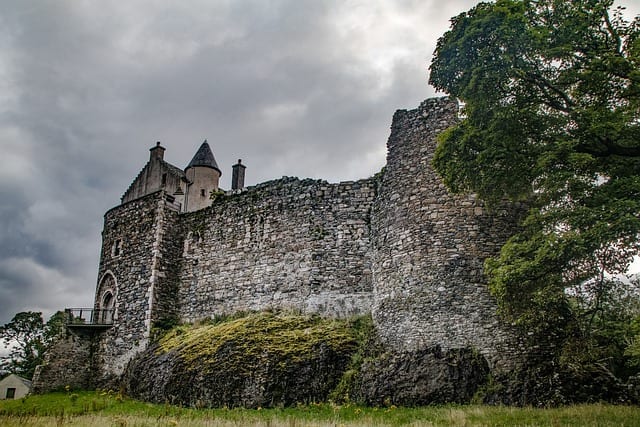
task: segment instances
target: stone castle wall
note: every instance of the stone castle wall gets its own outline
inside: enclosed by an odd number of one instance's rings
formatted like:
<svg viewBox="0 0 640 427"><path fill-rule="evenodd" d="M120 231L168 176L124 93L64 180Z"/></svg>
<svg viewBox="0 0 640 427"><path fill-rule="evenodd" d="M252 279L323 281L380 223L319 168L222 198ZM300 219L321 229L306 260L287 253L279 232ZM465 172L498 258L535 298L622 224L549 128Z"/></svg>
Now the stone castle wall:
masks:
<svg viewBox="0 0 640 427"><path fill-rule="evenodd" d="M372 216L374 255L374 297L373 316L384 341L395 349L413 351L437 345L444 349L471 347L477 349L494 365L510 364L515 344L512 335L498 319L496 302L489 293L483 273L483 260L498 253L500 247L513 232L516 222L516 211L503 209L489 211L473 196L457 196L449 193L431 165L436 145L436 135L456 122L458 105L446 99L431 99L422 103L418 109L396 111L388 144L387 166Z"/></svg>
<svg viewBox="0 0 640 427"><path fill-rule="evenodd" d="M273 308L293 308L301 311L341 317L369 312L372 300L369 215L375 194L374 182L370 180L332 184L321 181L285 178L256 186L241 194L223 197L207 209L183 216L184 243L179 295L181 319L189 321L232 312Z"/></svg>
<svg viewBox="0 0 640 427"><path fill-rule="evenodd" d="M99 338L91 334L76 333L77 331L66 330L47 351L43 365L37 366L34 374L31 392L36 394L48 392L54 390L63 390L67 387L87 390L96 387L95 361Z"/></svg>
<svg viewBox="0 0 640 427"><path fill-rule="evenodd" d="M112 289L116 300L113 327L103 333L100 352L101 360L98 362L105 366L105 376L120 374L132 356L146 347L149 338L154 300L158 295L162 295L162 281L167 275L166 264L161 262L163 252L162 241L167 223L164 217L178 214L167 208L164 193L160 191L139 199L126 203L108 211L105 215L98 287L96 293L95 307L101 308L101 299L104 292Z"/></svg>
<svg viewBox="0 0 640 427"><path fill-rule="evenodd" d="M257 185L240 193L221 196L208 208L183 214L163 190L117 206L106 214L95 306L100 308L109 292L115 293L114 326L102 334L96 360L105 378L119 376L130 359L147 346L152 327L179 321L193 321L241 311L283 308L340 317L371 312L382 341L391 351L418 351L434 347L449 349L473 347L486 357L492 368L510 368L519 349L511 332L497 317L495 301L488 292L483 272L483 261L496 253L515 227L517 216L515 209L489 210L472 196L451 196L431 166L437 134L457 121L457 104L443 98L427 100L413 111L400 110L394 115L385 172L374 178L336 184L307 179L285 178Z"/></svg>
<svg viewBox="0 0 640 427"><path fill-rule="evenodd" d="M132 357L147 346L153 327L167 325L177 321L190 322L241 311L282 308L339 317L369 313L372 301L369 216L375 193L374 180L329 184L323 181L284 178L253 187L239 194L222 196L210 207L196 212L179 214L179 209L162 190L114 208L105 214L103 242L95 306L102 309L105 292L114 294L116 303L112 327L102 334L96 363L101 366L104 384L120 375Z"/></svg>

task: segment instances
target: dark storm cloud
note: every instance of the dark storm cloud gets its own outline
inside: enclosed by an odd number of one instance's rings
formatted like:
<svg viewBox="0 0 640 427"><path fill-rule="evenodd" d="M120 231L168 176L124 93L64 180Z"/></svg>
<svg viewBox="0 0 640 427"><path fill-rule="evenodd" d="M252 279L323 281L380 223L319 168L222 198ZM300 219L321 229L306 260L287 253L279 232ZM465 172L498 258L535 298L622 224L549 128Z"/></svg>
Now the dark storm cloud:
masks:
<svg viewBox="0 0 640 427"><path fill-rule="evenodd" d="M229 188L230 166L240 157L247 166L247 180L250 185L285 175L320 178L335 181L371 176L383 166L389 126L395 108L415 108L421 100L434 93L426 84L428 63L438 36L447 28L449 18L476 3L470 0L356 1L212 1L164 2L160 1L0 0L0 255L0 324L8 321L15 312L27 309L44 311L46 315L66 306L91 305L95 285L103 212L114 206L148 158L148 149L159 139L167 149L165 159L184 168L203 139L208 138L223 173L222 186Z"/></svg>

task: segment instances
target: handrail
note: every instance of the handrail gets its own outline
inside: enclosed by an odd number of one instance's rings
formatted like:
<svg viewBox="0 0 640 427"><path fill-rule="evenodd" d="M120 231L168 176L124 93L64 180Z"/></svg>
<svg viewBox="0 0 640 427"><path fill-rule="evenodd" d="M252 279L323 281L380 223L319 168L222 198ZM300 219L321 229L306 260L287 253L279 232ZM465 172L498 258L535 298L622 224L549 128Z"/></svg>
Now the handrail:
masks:
<svg viewBox="0 0 640 427"><path fill-rule="evenodd" d="M66 324L69 326L104 326L113 324L114 309L76 308L65 308L66 320Z"/></svg>

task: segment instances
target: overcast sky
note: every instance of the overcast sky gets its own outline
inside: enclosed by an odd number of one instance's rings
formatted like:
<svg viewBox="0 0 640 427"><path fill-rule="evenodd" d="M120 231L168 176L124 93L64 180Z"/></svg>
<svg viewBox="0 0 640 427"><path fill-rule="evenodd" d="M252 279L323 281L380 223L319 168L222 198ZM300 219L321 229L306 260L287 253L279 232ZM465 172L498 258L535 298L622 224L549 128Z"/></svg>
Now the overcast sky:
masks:
<svg viewBox="0 0 640 427"><path fill-rule="evenodd" d="M247 1L199 0L165 1L0 0L0 324L7 323L16 312L27 310L42 311L47 318L57 308L91 306L96 282L103 213L118 203L122 194L149 158L149 150L159 139L166 148L165 160L184 168L204 139L208 140L223 174L221 187L230 188L231 165L240 157L247 166L246 185L286 176L321 178L333 182L369 177L383 167L391 117L396 109L411 109L436 92L427 85L427 68L438 37L449 27L449 18L475 5L475 0ZM634 14L639 12L638 0L624 0Z"/></svg>

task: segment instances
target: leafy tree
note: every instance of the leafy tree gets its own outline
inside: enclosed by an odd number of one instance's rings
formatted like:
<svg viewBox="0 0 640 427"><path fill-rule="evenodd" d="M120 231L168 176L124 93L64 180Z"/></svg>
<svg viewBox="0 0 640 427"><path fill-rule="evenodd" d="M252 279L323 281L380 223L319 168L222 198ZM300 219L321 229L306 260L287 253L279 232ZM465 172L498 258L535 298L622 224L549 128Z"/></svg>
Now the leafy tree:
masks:
<svg viewBox="0 0 640 427"><path fill-rule="evenodd" d="M42 313L29 311L17 313L10 322L0 327L0 337L3 341L6 348L10 349L9 355L0 359L0 367L4 370L31 379L36 367L43 363L45 355L57 336L62 333L64 326L64 313L59 311L52 315L48 322L43 321Z"/></svg>
<svg viewBox="0 0 640 427"><path fill-rule="evenodd" d="M498 0L494 3L482 3L452 19L451 29L439 39L431 66L430 84L464 102L464 120L441 135L434 159L434 165L450 189L456 192L474 191L491 205L506 199L526 202L531 209L519 232L504 245L498 258L487 260L486 267L492 292L497 297L502 313L540 338L545 335L552 342L562 342L584 325L576 319L583 315L586 306L577 306L568 290L598 283L606 287L606 278L625 272L640 247L638 236L640 229L640 17L625 22L620 8L613 9L613 0ZM591 288L590 298L595 301L602 295L596 286Z"/></svg>

